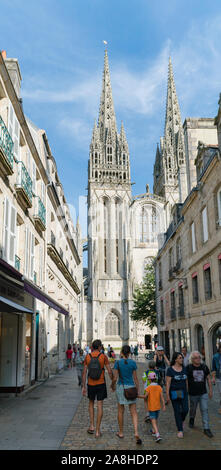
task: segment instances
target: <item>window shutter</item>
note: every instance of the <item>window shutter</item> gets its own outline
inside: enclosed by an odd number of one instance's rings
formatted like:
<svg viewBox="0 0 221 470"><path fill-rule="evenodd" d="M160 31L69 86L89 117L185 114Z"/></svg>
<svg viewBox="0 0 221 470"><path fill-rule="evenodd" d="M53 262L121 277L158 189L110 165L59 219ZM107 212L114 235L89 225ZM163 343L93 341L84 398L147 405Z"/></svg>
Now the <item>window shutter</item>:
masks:
<svg viewBox="0 0 221 470"><path fill-rule="evenodd" d="M19 153L19 141L20 127L17 119L14 113L14 132L13 136L14 144L14 154L17 159L18 161L20 156Z"/></svg>
<svg viewBox="0 0 221 470"><path fill-rule="evenodd" d="M30 277L33 281L34 275L34 249L35 239L34 234L30 232Z"/></svg>
<svg viewBox="0 0 221 470"><path fill-rule="evenodd" d="M26 160L27 170L30 177L31 175L31 156L29 148L26 153Z"/></svg>
<svg viewBox="0 0 221 470"><path fill-rule="evenodd" d="M33 159L32 164L32 189L34 194L36 194L36 165Z"/></svg>
<svg viewBox="0 0 221 470"><path fill-rule="evenodd" d="M20 127L13 108L11 104L11 102L9 106L8 126L9 132L12 138L14 145L14 154L17 160L18 159L19 161L19 143Z"/></svg>
<svg viewBox="0 0 221 470"><path fill-rule="evenodd" d="M28 278L29 272L29 230L26 226L25 235L25 274Z"/></svg>
<svg viewBox="0 0 221 470"><path fill-rule="evenodd" d="M192 252L194 253L196 251L196 247L195 234L195 226L194 221L191 226L192 243Z"/></svg>
<svg viewBox="0 0 221 470"><path fill-rule="evenodd" d="M9 262L14 265L15 259L16 233L16 211L15 207L11 205L10 216L10 224L9 243Z"/></svg>
<svg viewBox="0 0 221 470"><path fill-rule="evenodd" d="M208 239L208 226L207 213L207 209L206 206L202 212L203 229L203 240L205 243Z"/></svg>
<svg viewBox="0 0 221 470"><path fill-rule="evenodd" d="M13 136L14 120L14 114L13 109L11 104L11 102L9 106L8 119L8 129L12 139L12 141L14 136Z"/></svg>
<svg viewBox="0 0 221 470"><path fill-rule="evenodd" d="M219 190L217 194L218 211L218 223L221 227L221 190Z"/></svg>
<svg viewBox="0 0 221 470"><path fill-rule="evenodd" d="M4 203L4 217L3 236L3 257L6 261L8 258L8 253L9 235L9 216L10 206L8 198L6 196Z"/></svg>
<svg viewBox="0 0 221 470"><path fill-rule="evenodd" d="M45 205L45 185L43 181L41 181L41 199L44 205Z"/></svg>

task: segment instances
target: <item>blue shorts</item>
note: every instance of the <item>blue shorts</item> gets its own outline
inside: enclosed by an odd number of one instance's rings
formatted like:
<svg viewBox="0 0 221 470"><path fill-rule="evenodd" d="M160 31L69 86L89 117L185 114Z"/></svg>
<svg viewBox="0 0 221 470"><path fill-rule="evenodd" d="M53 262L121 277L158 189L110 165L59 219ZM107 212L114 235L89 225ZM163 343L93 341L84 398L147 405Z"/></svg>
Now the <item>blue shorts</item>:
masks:
<svg viewBox="0 0 221 470"><path fill-rule="evenodd" d="M149 411L149 415L150 419L154 419L157 420L159 416L160 410L156 410L158 411Z"/></svg>

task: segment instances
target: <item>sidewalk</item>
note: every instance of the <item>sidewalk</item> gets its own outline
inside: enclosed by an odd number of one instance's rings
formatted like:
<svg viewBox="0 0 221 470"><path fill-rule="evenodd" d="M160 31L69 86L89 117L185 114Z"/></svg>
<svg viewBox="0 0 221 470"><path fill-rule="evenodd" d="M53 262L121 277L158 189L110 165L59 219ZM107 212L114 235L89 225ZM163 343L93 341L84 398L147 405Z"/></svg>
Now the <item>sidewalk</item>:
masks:
<svg viewBox="0 0 221 470"><path fill-rule="evenodd" d="M50 450L59 449L68 428L78 407L81 397L81 392L77 379L76 369L72 368L54 376L22 396L5 398L0 396L0 450Z"/></svg>
<svg viewBox="0 0 221 470"><path fill-rule="evenodd" d="M217 412L219 405L218 395L214 386L214 398L209 401L209 414L211 427L214 437L210 439L203 434L201 416L198 409L194 430L188 428L189 415L186 420L184 435L184 439L178 439L172 405L167 406L165 412L161 412L159 420L159 428L163 439L158 445L150 434L150 424L144 423L144 407L142 398L137 400L137 406L139 421L139 430L140 436L143 442L141 446L136 445L133 433L133 429L131 417L129 411L129 407L125 406L124 425L124 438L120 439L115 435L118 430L117 415L117 403L115 394L110 389L110 382L108 374L106 375L108 394L108 399L104 400L103 417L101 427L102 434L100 438L96 439L94 435L88 435L87 430L89 425L88 410L88 399L84 396L80 403L77 411L69 427L60 448L68 451L75 450L140 450L162 449L167 450L220 450L221 446L221 416ZM146 363L141 359L138 364L138 374L140 385L143 372L146 368Z"/></svg>

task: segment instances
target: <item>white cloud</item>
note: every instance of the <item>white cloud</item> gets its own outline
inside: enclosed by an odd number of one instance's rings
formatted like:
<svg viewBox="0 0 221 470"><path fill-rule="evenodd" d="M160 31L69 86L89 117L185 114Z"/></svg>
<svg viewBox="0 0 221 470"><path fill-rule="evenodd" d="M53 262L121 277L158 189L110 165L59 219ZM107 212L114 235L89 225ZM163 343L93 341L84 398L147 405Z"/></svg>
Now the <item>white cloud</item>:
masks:
<svg viewBox="0 0 221 470"><path fill-rule="evenodd" d="M67 117L66 117L62 119L61 120L58 125L59 131L68 136L69 139L73 139L74 140L77 147L85 150L89 153L89 140L91 135L92 137L92 133L93 127L91 127L89 122L85 120L81 119L74 119Z"/></svg>

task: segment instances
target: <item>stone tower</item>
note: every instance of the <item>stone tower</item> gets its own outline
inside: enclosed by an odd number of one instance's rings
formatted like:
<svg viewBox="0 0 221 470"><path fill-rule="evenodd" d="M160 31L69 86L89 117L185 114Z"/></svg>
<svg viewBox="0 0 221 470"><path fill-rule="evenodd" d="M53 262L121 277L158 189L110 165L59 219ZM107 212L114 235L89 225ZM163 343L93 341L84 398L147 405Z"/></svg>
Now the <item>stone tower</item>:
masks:
<svg viewBox="0 0 221 470"><path fill-rule="evenodd" d="M122 122L120 133L118 135L110 78L107 49L105 51L103 80L98 125L95 121L90 148L90 156L88 168L88 299L87 320L88 342L99 337L105 345L120 346L130 341L130 324L128 303L130 246L129 241L129 207L131 199L130 165L128 144Z"/></svg>
<svg viewBox="0 0 221 470"><path fill-rule="evenodd" d="M173 73L171 58L169 59L168 74L167 99L166 104L166 111L164 137L160 140L160 148L158 144L157 147L154 169L154 194L158 195L165 198L167 203L166 212L167 224L168 226L171 218L171 210L174 204L183 202L187 195L187 188L186 165L184 139L183 129L178 101L176 91Z"/></svg>

